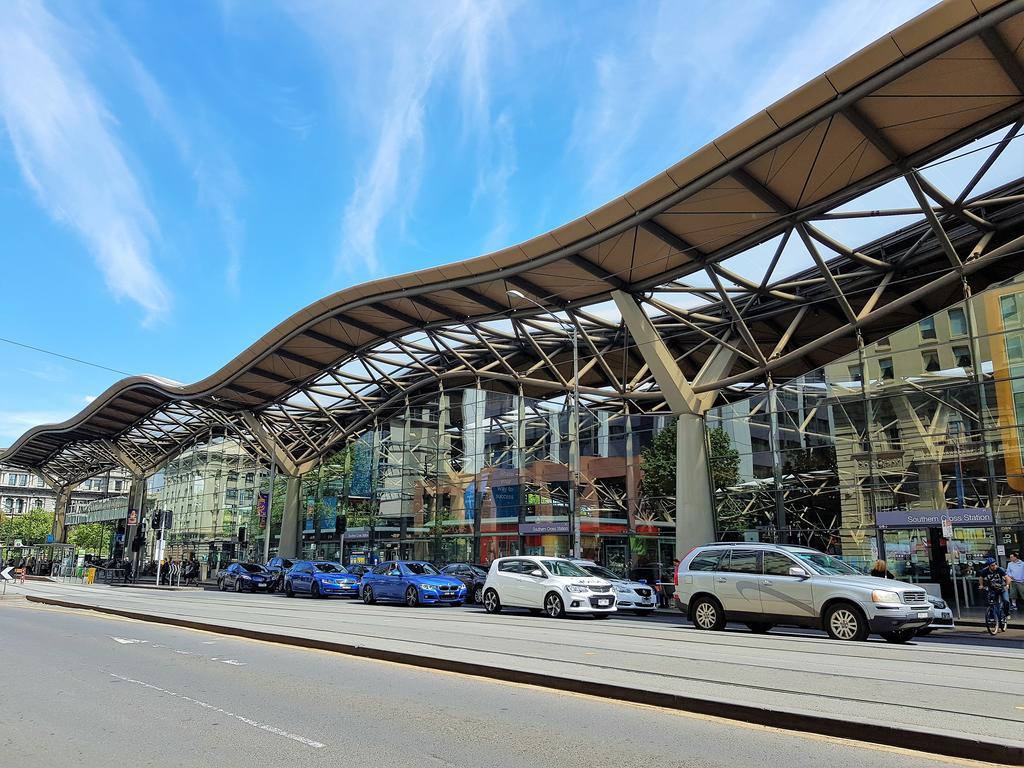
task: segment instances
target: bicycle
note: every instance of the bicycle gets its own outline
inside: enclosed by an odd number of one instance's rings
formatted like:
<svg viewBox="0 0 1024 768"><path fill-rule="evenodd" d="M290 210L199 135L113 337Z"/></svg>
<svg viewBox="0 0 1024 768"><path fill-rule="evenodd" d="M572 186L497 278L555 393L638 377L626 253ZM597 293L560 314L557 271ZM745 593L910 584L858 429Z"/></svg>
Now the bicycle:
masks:
<svg viewBox="0 0 1024 768"><path fill-rule="evenodd" d="M1001 626L1005 628L1007 618L1003 610L1003 604L1002 595L987 591L987 601L988 607L985 616L985 626L990 635L996 635L999 631Z"/></svg>

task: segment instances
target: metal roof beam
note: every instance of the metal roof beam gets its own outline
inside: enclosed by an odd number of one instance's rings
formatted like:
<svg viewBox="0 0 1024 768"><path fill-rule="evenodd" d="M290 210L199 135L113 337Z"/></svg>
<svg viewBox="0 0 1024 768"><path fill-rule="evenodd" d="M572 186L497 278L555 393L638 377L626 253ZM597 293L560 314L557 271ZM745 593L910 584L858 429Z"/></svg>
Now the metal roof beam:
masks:
<svg viewBox="0 0 1024 768"><path fill-rule="evenodd" d="M415 318L397 309L391 307L381 302L373 305L373 309L377 310L414 328L421 328L426 322L419 318Z"/></svg>
<svg viewBox="0 0 1024 768"><path fill-rule="evenodd" d="M311 329L306 329L301 332L301 334L317 341L342 350L348 352L352 352L354 348L350 345L335 338Z"/></svg>
<svg viewBox="0 0 1024 768"><path fill-rule="evenodd" d="M479 305L500 313L508 312L510 308L507 304L503 304L469 287L455 288L455 292L465 297Z"/></svg>
<svg viewBox="0 0 1024 768"><path fill-rule="evenodd" d="M1008 77L1020 93L1024 95L1024 68L1006 43L1002 36L996 28L991 27L981 30L979 36L992 54Z"/></svg>
<svg viewBox="0 0 1024 768"><path fill-rule="evenodd" d="M605 269L579 254L575 253L567 256L569 262L618 290L625 290L629 287L628 283Z"/></svg>

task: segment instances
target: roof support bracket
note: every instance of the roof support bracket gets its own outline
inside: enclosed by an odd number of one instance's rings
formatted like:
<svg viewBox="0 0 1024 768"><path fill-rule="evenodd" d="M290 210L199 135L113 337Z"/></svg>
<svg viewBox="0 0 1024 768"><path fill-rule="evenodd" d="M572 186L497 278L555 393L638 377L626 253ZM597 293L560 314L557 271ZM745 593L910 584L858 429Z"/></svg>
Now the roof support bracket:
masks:
<svg viewBox="0 0 1024 768"><path fill-rule="evenodd" d="M293 477L299 476L300 472L296 463L288 453L278 442L256 415L249 411L242 411L242 417L253 436L270 459L275 461L284 474Z"/></svg>

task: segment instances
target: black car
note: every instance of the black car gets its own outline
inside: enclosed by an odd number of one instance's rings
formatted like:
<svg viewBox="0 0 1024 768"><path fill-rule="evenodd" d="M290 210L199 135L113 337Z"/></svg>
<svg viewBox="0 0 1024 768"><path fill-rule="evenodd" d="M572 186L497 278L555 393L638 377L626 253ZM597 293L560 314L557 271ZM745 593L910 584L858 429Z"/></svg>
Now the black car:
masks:
<svg viewBox="0 0 1024 768"><path fill-rule="evenodd" d="M440 569L441 573L457 578L466 586L467 594L467 601L475 603L482 603L483 588L487 577L487 569L470 563L451 563Z"/></svg>
<svg viewBox="0 0 1024 768"><path fill-rule="evenodd" d="M290 559L278 556L270 559L267 563L265 567L274 577L274 585L275 589L283 589L284 574L294 566L294 561Z"/></svg>
<svg viewBox="0 0 1024 768"><path fill-rule="evenodd" d="M220 591L234 590L236 592L248 591L253 592L261 591L271 593L275 591L276 587L274 577L264 566L254 563L233 563L220 572L217 581Z"/></svg>
<svg viewBox="0 0 1024 768"><path fill-rule="evenodd" d="M369 564L359 564L351 563L344 566L347 572L356 575L361 578L366 573L372 570L374 566Z"/></svg>

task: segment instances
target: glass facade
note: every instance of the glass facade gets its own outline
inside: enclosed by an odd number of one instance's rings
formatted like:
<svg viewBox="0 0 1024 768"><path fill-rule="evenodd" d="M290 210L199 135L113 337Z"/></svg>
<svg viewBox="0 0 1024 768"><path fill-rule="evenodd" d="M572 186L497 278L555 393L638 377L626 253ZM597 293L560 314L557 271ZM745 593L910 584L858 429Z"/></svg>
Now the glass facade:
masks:
<svg viewBox="0 0 1024 768"><path fill-rule="evenodd" d="M1021 432L1024 421L1024 278L1020 277L974 296L800 378L775 387L762 387L752 398L714 408L707 416L708 429L725 434L718 447L712 440L712 461L725 465L722 477L715 479L717 525L721 536L728 539L779 540L809 544L865 566L881 557L898 578L939 583L946 595L974 571L974 563L988 555L1002 556L1024 545L1024 479ZM944 517L953 525L952 537L942 534Z"/></svg>
<svg viewBox="0 0 1024 768"><path fill-rule="evenodd" d="M394 558L482 562L510 554L568 555L574 521L569 503L572 409L563 399L541 400L481 389L461 389L406 408L403 415L365 431L358 439L329 456L300 479L298 529L302 557L338 559L342 538L335 527L338 515L346 519L343 560L358 562ZM149 481L155 505L173 512L173 527L167 538L166 558L195 557L215 568L238 558L263 560L266 499L272 498L270 553L277 551L287 491L287 479L278 474L273 493L269 489L269 473L239 439L221 434L180 454ZM672 499L648 498L641 492L643 451L671 417L582 409L580 416L580 476L576 501L582 554L622 571L671 565L676 543Z"/></svg>

